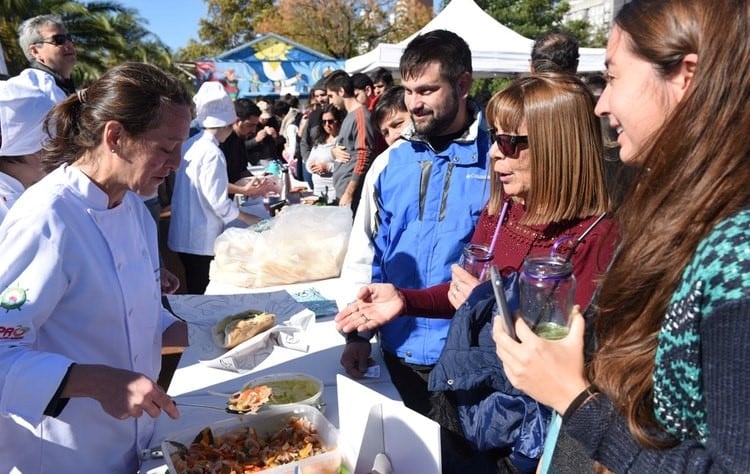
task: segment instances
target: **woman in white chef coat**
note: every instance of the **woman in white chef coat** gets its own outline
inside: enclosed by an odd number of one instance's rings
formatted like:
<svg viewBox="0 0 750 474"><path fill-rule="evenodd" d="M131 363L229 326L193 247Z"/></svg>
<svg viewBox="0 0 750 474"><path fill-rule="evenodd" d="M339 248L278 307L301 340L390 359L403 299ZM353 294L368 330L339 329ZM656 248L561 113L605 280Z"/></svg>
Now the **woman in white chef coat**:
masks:
<svg viewBox="0 0 750 474"><path fill-rule="evenodd" d="M155 224L137 193L152 194L167 175L179 166L181 144L187 137L191 118L190 97L180 82L150 65L128 62L109 71L87 89L69 97L53 109L46 125L52 137L45 145L44 163L51 173L26 191L17 201L0 226L0 252L3 270L0 274L0 472L46 473L79 472L134 473L138 468L138 451L150 446L154 420L163 412L173 418L180 416L175 405L154 381L159 374L161 344L186 344L186 330L161 307L157 242Z"/></svg>
<svg viewBox="0 0 750 474"><path fill-rule="evenodd" d="M232 132L232 126L237 118L233 102L219 82L208 81L203 83L194 98L197 120L204 129L183 145L183 161L175 176L175 186L172 197L168 246L172 251L177 252L185 271L187 292L193 294L203 294L209 282L209 267L214 254L214 242L229 222L238 219L249 225L260 221L258 217L241 212L238 205L228 197L228 181L225 157L219 146Z"/></svg>
<svg viewBox="0 0 750 474"><path fill-rule="evenodd" d="M47 74L38 77L27 70L22 74L0 82L0 223L10 208L27 188L41 179L45 174L41 161L41 153L43 137L42 124L47 113L55 104L53 88L56 88L53 78Z"/></svg>

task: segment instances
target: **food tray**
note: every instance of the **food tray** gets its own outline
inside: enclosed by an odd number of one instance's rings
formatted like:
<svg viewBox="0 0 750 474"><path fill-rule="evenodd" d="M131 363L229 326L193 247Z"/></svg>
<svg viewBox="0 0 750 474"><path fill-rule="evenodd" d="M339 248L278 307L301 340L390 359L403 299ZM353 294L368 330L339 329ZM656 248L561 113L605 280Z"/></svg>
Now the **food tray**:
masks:
<svg viewBox="0 0 750 474"><path fill-rule="evenodd" d="M341 450L339 446L339 435L337 429L316 409L308 405L295 404L253 415L237 416L208 425L215 436L220 436L238 429L247 427L254 428L260 437L278 432L294 417L307 419L318 432L322 444L328 451L297 461L260 471L266 474L294 474L297 466L302 474L337 474L341 471L343 459ZM167 436L162 444L163 454L171 474L180 474L184 472L177 469L173 462L172 455L179 454L179 448L169 441L175 441L187 447L207 425L200 425Z"/></svg>

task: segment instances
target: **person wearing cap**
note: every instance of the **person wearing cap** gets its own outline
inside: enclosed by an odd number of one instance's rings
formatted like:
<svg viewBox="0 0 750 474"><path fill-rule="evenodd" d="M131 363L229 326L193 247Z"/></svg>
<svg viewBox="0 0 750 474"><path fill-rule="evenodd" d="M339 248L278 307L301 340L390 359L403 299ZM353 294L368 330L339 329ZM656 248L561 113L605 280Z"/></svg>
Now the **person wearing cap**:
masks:
<svg viewBox="0 0 750 474"><path fill-rule="evenodd" d="M221 233L229 222L238 219L249 225L260 221L258 217L241 212L237 204L228 197L228 181L225 157L219 145L229 137L237 117L233 102L220 83L211 81L203 83L194 98L198 121L204 130L189 139L182 147L183 160L175 176L175 185L172 199L168 243L169 248L177 253L184 267L188 294L203 294L209 281L209 267L214 254L214 241Z"/></svg>
<svg viewBox="0 0 750 474"><path fill-rule="evenodd" d="M53 85L55 102L59 102L69 95L76 92L75 85L70 77L77 60L75 46L72 39L60 17L56 15L40 15L25 20L18 29L19 44L29 63L29 68L23 71L21 75L35 75L34 81L42 83L51 81Z"/></svg>
<svg viewBox="0 0 750 474"><path fill-rule="evenodd" d="M55 104L51 97L41 89L18 76L0 83L0 223L10 208L27 188L41 179L45 174L41 160L41 153L44 136L42 125L47 113Z"/></svg>
<svg viewBox="0 0 750 474"><path fill-rule="evenodd" d="M181 143L188 137L191 98L181 82L150 64L126 63L110 69L84 91L73 94L52 109L45 126L44 165L51 172L23 193L0 225L0 309L0 473L136 473L139 467L139 452L152 446L155 422L162 413L177 419L180 411L156 381L160 371L162 345L181 346L187 345L187 326L162 307L159 283L159 259L155 224L136 193L151 194L179 164Z"/></svg>

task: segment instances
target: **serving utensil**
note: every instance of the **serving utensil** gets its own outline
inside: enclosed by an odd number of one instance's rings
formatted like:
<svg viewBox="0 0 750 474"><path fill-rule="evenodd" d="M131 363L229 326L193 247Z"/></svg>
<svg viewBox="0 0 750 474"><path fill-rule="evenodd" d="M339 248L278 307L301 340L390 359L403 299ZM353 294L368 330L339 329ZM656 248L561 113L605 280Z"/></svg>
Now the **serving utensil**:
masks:
<svg viewBox="0 0 750 474"><path fill-rule="evenodd" d="M182 407L187 407L202 408L216 410L231 413L235 413L235 411L231 411L225 407L219 407L210 405L206 405L193 403L188 403L180 401L174 401L175 405Z"/></svg>

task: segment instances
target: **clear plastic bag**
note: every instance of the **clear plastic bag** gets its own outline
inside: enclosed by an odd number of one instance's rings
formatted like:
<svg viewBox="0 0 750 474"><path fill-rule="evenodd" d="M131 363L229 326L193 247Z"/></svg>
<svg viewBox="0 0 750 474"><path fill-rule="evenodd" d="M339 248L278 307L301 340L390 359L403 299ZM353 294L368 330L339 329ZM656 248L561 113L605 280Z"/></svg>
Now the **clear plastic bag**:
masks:
<svg viewBox="0 0 750 474"><path fill-rule="evenodd" d="M352 216L349 207L294 205L287 207L271 221L269 229L259 232L251 228L246 229L228 228L216 240L214 246L215 256L211 265L210 280L235 286L256 288L339 277L352 225Z"/></svg>

